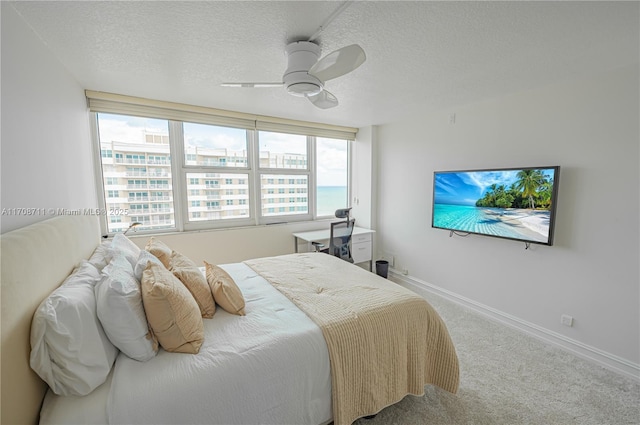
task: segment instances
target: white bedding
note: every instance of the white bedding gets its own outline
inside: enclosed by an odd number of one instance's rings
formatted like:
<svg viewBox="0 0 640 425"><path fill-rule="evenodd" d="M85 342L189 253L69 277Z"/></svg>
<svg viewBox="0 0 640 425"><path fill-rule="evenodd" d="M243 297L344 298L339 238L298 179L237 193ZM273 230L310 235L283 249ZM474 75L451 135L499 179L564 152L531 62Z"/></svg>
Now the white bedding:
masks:
<svg viewBox="0 0 640 425"><path fill-rule="evenodd" d="M222 266L234 279L242 291L246 302L246 316L232 315L219 308L213 319L204 319L205 339L198 355L171 353L160 350L157 357L147 362L137 362L120 353L117 358L109 391L100 386L87 401L97 411L95 419L103 412L98 406L106 404L106 415L110 424L184 424L197 423L220 424L319 424L328 422L332 417L330 367L327 347L321 331L312 321L283 295L246 265L239 263ZM77 400L48 394L40 423L78 422L79 418L61 413L72 407L78 413ZM109 395L96 401L95 392Z"/></svg>

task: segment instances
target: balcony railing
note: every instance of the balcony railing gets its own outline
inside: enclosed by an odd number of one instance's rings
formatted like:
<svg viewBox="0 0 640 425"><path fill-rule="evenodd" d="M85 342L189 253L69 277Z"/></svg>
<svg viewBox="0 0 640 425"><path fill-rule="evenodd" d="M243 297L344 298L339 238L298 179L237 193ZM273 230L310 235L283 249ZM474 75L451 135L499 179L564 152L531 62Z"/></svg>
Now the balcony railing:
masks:
<svg viewBox="0 0 640 425"><path fill-rule="evenodd" d="M139 159L123 158L115 158L115 162L117 163L126 164L145 164L147 160L143 159Z"/></svg>

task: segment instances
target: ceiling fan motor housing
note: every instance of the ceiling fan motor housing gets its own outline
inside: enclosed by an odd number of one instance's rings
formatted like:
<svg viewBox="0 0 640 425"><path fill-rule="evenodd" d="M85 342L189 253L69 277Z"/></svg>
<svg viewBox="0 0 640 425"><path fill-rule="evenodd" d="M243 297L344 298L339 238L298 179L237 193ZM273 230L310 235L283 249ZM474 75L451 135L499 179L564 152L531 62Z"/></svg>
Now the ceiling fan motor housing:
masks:
<svg viewBox="0 0 640 425"><path fill-rule="evenodd" d="M288 60L288 66L283 76L283 81L288 93L297 96L304 97L316 95L323 90L323 82L308 73L309 69L317 62L320 54L320 47L315 43L304 41L299 41L288 44L286 48L286 52Z"/></svg>

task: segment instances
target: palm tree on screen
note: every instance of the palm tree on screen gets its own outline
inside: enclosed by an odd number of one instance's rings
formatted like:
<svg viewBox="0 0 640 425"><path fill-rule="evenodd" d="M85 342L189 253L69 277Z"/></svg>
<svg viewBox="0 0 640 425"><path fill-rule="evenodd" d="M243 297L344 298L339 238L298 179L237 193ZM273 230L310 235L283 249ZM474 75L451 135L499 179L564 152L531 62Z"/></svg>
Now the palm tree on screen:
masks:
<svg viewBox="0 0 640 425"><path fill-rule="evenodd" d="M537 196L537 190L545 181L544 176L540 170L529 169L527 170L522 170L517 173L517 180L515 183L515 188L522 192L524 197L528 198L530 208L535 210L534 196Z"/></svg>

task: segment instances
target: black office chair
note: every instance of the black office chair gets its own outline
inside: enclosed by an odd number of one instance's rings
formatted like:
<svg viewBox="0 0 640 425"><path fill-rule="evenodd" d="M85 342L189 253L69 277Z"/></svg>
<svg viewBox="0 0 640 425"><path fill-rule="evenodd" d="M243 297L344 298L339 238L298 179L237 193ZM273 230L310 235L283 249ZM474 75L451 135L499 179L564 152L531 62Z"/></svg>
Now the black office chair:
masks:
<svg viewBox="0 0 640 425"><path fill-rule="evenodd" d="M351 255L351 242L353 230L355 223L355 219L331 223L329 245L327 249L324 245L318 242L314 242L312 243L318 252L322 252L330 254L349 262L353 263L353 259Z"/></svg>

